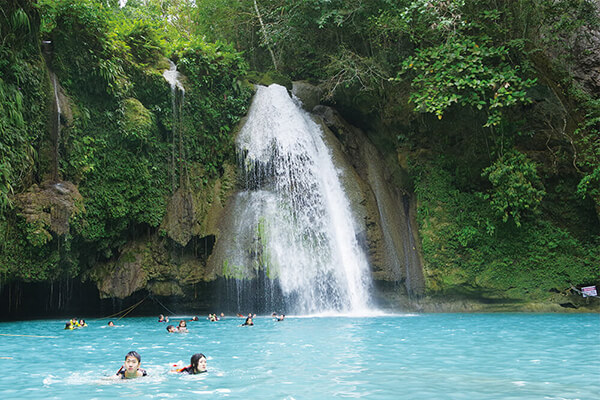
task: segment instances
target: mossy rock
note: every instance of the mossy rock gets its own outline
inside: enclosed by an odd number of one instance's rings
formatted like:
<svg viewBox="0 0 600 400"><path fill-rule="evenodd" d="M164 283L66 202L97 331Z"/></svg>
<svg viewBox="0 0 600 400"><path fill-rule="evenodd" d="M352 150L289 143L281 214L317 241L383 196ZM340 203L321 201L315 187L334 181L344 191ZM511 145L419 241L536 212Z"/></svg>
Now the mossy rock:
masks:
<svg viewBox="0 0 600 400"><path fill-rule="evenodd" d="M170 68L170 62L168 58L164 57L161 57L156 63L155 68L158 70L169 70Z"/></svg>
<svg viewBox="0 0 600 400"><path fill-rule="evenodd" d="M150 135L155 127L153 121L153 115L140 101L134 98L129 98L124 100L123 134L127 138L134 141L145 142Z"/></svg>
<svg viewBox="0 0 600 400"><path fill-rule="evenodd" d="M287 76L280 73L276 71L269 71L262 73L255 71L251 71L247 74L246 79L251 83L266 86L273 84L278 84L285 87L291 91L293 86L292 80Z"/></svg>

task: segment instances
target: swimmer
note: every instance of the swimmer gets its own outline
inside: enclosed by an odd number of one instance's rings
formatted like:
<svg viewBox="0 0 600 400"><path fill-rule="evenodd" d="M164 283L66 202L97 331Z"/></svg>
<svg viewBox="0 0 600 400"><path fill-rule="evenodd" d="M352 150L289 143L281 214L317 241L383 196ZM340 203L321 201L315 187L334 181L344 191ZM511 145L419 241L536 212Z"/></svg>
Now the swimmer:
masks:
<svg viewBox="0 0 600 400"><path fill-rule="evenodd" d="M65 328L63 329L68 330L73 330L74 328L71 322L72 321L70 321L65 324Z"/></svg>
<svg viewBox="0 0 600 400"><path fill-rule="evenodd" d="M197 316L193 316L195 317L191 317L193 318L189 320L191 321L198 321L199 320Z"/></svg>
<svg viewBox="0 0 600 400"><path fill-rule="evenodd" d="M84 321L86 320L81 319L79 322L80 327L86 327L88 326L86 322Z"/></svg>
<svg viewBox="0 0 600 400"><path fill-rule="evenodd" d="M179 324L177 328L177 332L182 333L188 333L187 324L185 320L180 320Z"/></svg>
<svg viewBox="0 0 600 400"><path fill-rule="evenodd" d="M166 328L166 329L169 333L173 333L177 332L177 329L172 325L168 325Z"/></svg>
<svg viewBox="0 0 600 400"><path fill-rule="evenodd" d="M220 317L221 319L225 317L225 315L222 311L220 314Z"/></svg>
<svg viewBox="0 0 600 400"><path fill-rule="evenodd" d="M239 326L253 326L253 319L250 315L252 314L250 314L246 319L244 323L241 325Z"/></svg>
<svg viewBox="0 0 600 400"><path fill-rule="evenodd" d="M189 366L179 369L172 371L174 372L192 374L198 374L207 372L207 363L206 356L200 352L196 354L192 355Z"/></svg>
<svg viewBox="0 0 600 400"><path fill-rule="evenodd" d="M158 322L168 322L165 319L164 315L160 314L158 320Z"/></svg>
<svg viewBox="0 0 600 400"><path fill-rule="evenodd" d="M119 375L121 379L131 379L140 377L147 376L147 372L143 369L140 368L141 362L141 357L136 351L131 351L126 355L124 364L115 375Z"/></svg>
<svg viewBox="0 0 600 400"><path fill-rule="evenodd" d="M113 321L109 321L108 324L108 326L113 327L115 326Z"/></svg>
<svg viewBox="0 0 600 400"><path fill-rule="evenodd" d="M279 322L284 320L285 316L283 313L282 315L278 316L277 317L277 321Z"/></svg>

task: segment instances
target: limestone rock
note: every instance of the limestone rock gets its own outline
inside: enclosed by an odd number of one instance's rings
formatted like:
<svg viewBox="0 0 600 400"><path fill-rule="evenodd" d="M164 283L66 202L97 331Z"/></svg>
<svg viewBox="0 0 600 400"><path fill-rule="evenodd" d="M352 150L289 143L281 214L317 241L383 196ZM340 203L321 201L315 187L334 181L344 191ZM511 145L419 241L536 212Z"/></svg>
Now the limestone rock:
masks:
<svg viewBox="0 0 600 400"><path fill-rule="evenodd" d="M305 81L295 81L293 83L292 94L298 98L302 103L302 107L307 111L312 111L314 107L320 104L320 102L323 92L321 88L317 86L311 84Z"/></svg>
<svg viewBox="0 0 600 400"><path fill-rule="evenodd" d="M172 197L167 207L167 212L161 225L161 229L173 240L182 246L186 246L193 237L204 237L208 235L217 235L219 231L219 222L223 213L226 201L232 190L235 179L235 168L230 165L224 165L224 172L222 176L211 183L204 186L199 190L193 191L188 188L179 188ZM201 176L202 172L193 172L193 176Z"/></svg>
<svg viewBox="0 0 600 400"><path fill-rule="evenodd" d="M143 254L133 251L124 251L116 262L107 263L96 267L88 273L88 278L95 282L99 291L101 298L109 298L114 297L123 299L129 296L133 293L145 287L147 280L147 274L142 266Z"/></svg>
<svg viewBox="0 0 600 400"><path fill-rule="evenodd" d="M19 214L31 225L37 227L44 235L51 237L50 232L54 233L58 235L63 235L69 232L70 222L72 217L84 211L83 199L78 190L77 186L70 182L66 181L54 182L46 181L38 185L33 185L25 192L21 193L16 196L16 203L19 210Z"/></svg>

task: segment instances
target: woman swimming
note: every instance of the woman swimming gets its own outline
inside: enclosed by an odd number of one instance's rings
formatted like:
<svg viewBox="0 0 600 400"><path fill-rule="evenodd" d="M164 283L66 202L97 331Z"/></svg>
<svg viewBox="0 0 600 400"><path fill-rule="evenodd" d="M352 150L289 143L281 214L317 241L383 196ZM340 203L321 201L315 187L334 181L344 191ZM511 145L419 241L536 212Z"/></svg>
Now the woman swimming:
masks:
<svg viewBox="0 0 600 400"><path fill-rule="evenodd" d="M192 355L189 366L179 369L174 371L180 373L195 374L203 373L207 372L207 361L205 355L201 353L197 353Z"/></svg>

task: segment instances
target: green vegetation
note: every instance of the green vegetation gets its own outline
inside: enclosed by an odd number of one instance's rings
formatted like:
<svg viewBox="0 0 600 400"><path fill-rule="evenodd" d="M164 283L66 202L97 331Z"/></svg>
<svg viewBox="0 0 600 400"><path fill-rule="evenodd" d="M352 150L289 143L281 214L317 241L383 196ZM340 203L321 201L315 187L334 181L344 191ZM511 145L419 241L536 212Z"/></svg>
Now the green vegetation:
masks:
<svg viewBox="0 0 600 400"><path fill-rule="evenodd" d="M35 3L31 1L11 1L0 13L2 32L0 72L1 113L0 164L0 232L1 236L0 269L4 280L44 281L76 276L99 263L114 259L132 238L157 231L164 217L169 199L174 191L198 180L207 185L223 174L223 163L234 159L231 132L248 105L250 91L241 83L247 67L241 56L230 45L205 43L198 35L183 36L163 15L157 14L160 1L146 5L132 0L122 10L115 1L77 0L41 0ZM83 198L83 212L70 216L70 233L65 235L50 228L50 224L38 226L21 216L21 204L15 204L15 194L23 191L33 183L51 179L50 166L56 156L52 150L55 139L58 143L59 179L76 183ZM176 60L185 76L186 97L181 110L183 125L175 130L171 89L161 73L169 67L168 58ZM52 130L54 94L47 69L56 74L62 106L61 135L57 140ZM45 63L41 50L43 40L52 42L44 53ZM55 204L46 210L48 217L58 212Z"/></svg>
<svg viewBox="0 0 600 400"><path fill-rule="evenodd" d="M233 132L250 99L249 82L287 82L302 78L323 85L324 100L336 106L350 121L362 127L387 159L407 158L416 193L428 294L448 293L463 288L488 289L508 297L540 299L573 285L600 284L600 103L598 86L586 78L585 57L598 57L597 49L584 41L599 24L598 4L590 0L521 0L500 2L489 0L236 0L129 0L122 9L115 0L7 0L0 7L0 269L2 280L44 281L81 275L99 263L115 260L134 237L164 235L160 228L173 195L208 190L233 160ZM52 180L55 163L60 180L74 182L84 202L70 218L68 234L53 231L52 221L27 219L24 212L31 186ZM162 74L172 59L184 77L185 95L174 98ZM62 110L61 135L57 137L53 86L49 72L56 73ZM239 267L229 266L225 274L236 276ZM45 209L43 215L56 215L58 209Z"/></svg>
<svg viewBox="0 0 600 400"><path fill-rule="evenodd" d="M599 232L600 155L598 91L580 83L588 68L579 64L581 57L593 54L595 50L581 45L598 25L600 13L595 2L587 0L524 0L504 2L485 0L400 0L300 1L288 0L266 1L243 0L228 8L221 0L206 0L194 15L199 27L215 39L229 40L245 52L253 70L275 69L293 79L309 79L322 82L328 99L353 122L365 128L375 144L391 158L395 149L409 160L418 198L419 220L429 294L458 290L458 286L492 290L510 297L525 298L534 290L538 300L570 285L600 283ZM579 70L579 83L574 78L574 71Z"/></svg>

